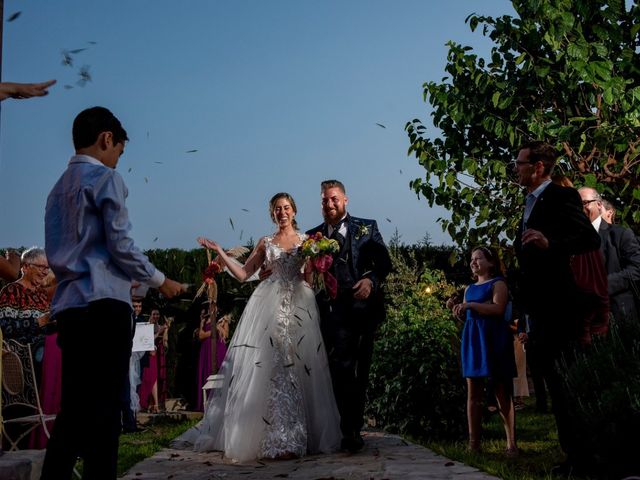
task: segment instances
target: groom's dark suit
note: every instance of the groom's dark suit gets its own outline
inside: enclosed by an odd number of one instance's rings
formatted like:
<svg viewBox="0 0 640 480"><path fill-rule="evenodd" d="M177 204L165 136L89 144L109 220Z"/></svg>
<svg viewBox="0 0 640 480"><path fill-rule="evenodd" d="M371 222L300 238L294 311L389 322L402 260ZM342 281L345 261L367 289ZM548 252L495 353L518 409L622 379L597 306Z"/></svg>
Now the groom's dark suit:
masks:
<svg viewBox="0 0 640 480"><path fill-rule="evenodd" d="M579 455L576 437L569 418L569 406L563 392L561 375L555 364L565 353L569 353L573 342L577 340L581 331L580 320L584 318L581 309L584 304L577 289L571 265L571 256L597 249L600 243L600 238L583 211L580 197L576 189L563 187L550 183L537 199L525 225L523 221L516 237L515 246L520 266L519 283L521 310L528 315L532 326L530 338L535 340L536 356L540 361L539 368L547 383L558 430L561 446L571 459ZM546 250L531 243L522 246L521 237L525 229L539 230L547 239L550 245ZM564 358L569 362L571 354Z"/></svg>
<svg viewBox="0 0 640 480"><path fill-rule="evenodd" d="M321 292L317 297L321 318L321 328L328 355L334 391L341 418L341 428L345 439L357 437L363 424L365 397L373 346L374 333L377 326L385 317L382 284L391 269L391 262L387 248L379 232L376 221L347 216L345 220L346 235L338 240L341 244L340 252L335 255L332 270L338 281L338 293L336 299L330 299L325 292ZM371 295L365 300L353 299L352 287L362 278L369 278L372 283ZM328 224L322 224L306 233L311 234L319 232L328 237Z"/></svg>

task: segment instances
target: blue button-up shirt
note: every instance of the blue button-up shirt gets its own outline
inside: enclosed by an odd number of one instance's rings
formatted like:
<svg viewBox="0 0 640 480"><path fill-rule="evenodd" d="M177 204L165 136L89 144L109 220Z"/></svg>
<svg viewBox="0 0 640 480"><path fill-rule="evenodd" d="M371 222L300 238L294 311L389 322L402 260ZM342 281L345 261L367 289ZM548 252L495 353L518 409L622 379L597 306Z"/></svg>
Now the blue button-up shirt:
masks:
<svg viewBox="0 0 640 480"><path fill-rule="evenodd" d="M45 215L45 249L49 265L55 274L58 284L51 305L52 315L67 309L87 306L89 302L108 298L130 303L131 280L136 280L156 288L164 282L165 276L151 264L147 258L135 245L129 234L131 227L125 202L128 192L121 176L113 169L107 167L96 159L85 155L76 155L71 158L68 166L48 196Z"/></svg>

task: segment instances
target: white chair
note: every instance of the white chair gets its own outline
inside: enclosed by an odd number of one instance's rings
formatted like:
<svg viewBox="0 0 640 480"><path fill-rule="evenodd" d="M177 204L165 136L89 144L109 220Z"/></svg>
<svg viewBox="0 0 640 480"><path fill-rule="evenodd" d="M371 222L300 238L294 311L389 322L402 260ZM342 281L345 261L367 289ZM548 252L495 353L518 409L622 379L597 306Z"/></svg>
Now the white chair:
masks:
<svg viewBox="0 0 640 480"><path fill-rule="evenodd" d="M213 374L215 375L210 375L204 385L202 386L204 410L206 413L208 400L209 394L208 396L209 391L214 389L221 388L223 384L224 375L220 374Z"/></svg>

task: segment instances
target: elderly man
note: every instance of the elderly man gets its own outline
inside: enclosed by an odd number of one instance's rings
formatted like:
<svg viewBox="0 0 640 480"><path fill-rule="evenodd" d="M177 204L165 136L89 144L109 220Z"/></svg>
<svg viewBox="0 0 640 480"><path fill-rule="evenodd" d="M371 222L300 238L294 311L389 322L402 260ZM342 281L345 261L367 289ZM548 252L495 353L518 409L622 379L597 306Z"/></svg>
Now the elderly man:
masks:
<svg viewBox="0 0 640 480"><path fill-rule="evenodd" d="M543 142L532 142L521 146L514 166L518 183L527 189L526 205L515 242L515 247L520 266L519 285L521 309L532 328L535 338L541 373L547 383L558 430L560 445L567 455L567 461L556 467L555 473L568 475L582 462L578 439L569 415L569 406L563 392L561 375L555 363L568 353L580 336L579 324L581 319L580 293L576 283L570 261L573 255L599 249L600 239L583 213L580 198L575 189L562 187L551 182L551 176L559 153L551 146ZM571 356L567 355L564 360L569 360Z"/></svg>
<svg viewBox="0 0 640 480"><path fill-rule="evenodd" d="M617 225L613 225L604 220L601 215L603 201L599 193L594 188L584 187L579 189L584 211L601 238L601 249L604 256L607 275L611 311L615 320L619 322L625 320L637 322L638 318L638 313L636 305L636 282L640 281L640 247L633 230Z"/></svg>

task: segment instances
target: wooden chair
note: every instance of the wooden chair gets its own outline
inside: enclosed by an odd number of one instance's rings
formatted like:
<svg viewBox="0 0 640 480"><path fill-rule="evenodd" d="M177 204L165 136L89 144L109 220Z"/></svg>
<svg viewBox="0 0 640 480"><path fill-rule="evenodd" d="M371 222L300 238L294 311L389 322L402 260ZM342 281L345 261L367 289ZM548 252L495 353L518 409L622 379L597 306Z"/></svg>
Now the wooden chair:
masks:
<svg viewBox="0 0 640 480"><path fill-rule="evenodd" d="M40 425L48 439L50 435L47 424L55 419L56 415L48 415L44 414L41 407L30 345L23 345L14 340L2 341L2 433L9 443L11 450L17 450L19 442L25 438ZM7 432L7 425L17 425L27 427L17 432Z"/></svg>

